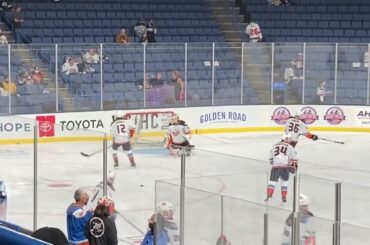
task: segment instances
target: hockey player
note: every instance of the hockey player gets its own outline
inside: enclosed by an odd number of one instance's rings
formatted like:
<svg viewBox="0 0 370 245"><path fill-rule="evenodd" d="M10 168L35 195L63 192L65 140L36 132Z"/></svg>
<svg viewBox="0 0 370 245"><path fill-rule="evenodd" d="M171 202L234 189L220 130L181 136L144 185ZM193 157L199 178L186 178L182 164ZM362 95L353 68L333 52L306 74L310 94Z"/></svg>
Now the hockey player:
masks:
<svg viewBox="0 0 370 245"><path fill-rule="evenodd" d="M267 197L265 201L266 203L271 198L272 198L275 188L278 183L279 179L281 179L281 192L282 202L284 206L287 202L288 184L289 176L290 172L294 173L297 166L298 161L297 154L294 148L290 144L291 140L291 136L288 134L284 134L283 139L279 142L273 145L270 154L270 163L272 167L270 175L270 179L267 188Z"/></svg>
<svg viewBox="0 0 370 245"><path fill-rule="evenodd" d="M254 42L254 43L258 42L262 42L262 38L263 39L261 30L258 24L252 21L247 26L245 32L249 37L250 38L250 42Z"/></svg>
<svg viewBox="0 0 370 245"><path fill-rule="evenodd" d="M300 244L309 245L316 245L316 240L314 219L314 215L309 211L309 207L310 201L308 197L300 193L298 202L299 204L299 216L300 226L299 224ZM291 233L293 222L293 213L287 219L285 223L283 237L282 245L290 245L291 237Z"/></svg>
<svg viewBox="0 0 370 245"><path fill-rule="evenodd" d="M178 225L175 223L174 218L174 209L172 203L168 201L161 201L157 206L156 214L161 214L164 218L165 219L164 226L168 234L169 238L169 240L168 245L179 245L180 243L180 233Z"/></svg>
<svg viewBox="0 0 370 245"><path fill-rule="evenodd" d="M136 166L130 140L133 136L135 132L135 128L130 125L127 122L124 118L124 113L122 112L117 112L116 115L115 120L112 122L111 127L111 132L113 139L112 150L113 148L113 154L114 166L117 167L119 166L118 155L118 148L122 147L123 151L127 154L132 167Z"/></svg>
<svg viewBox="0 0 370 245"><path fill-rule="evenodd" d="M179 153L179 147L187 146L192 147L190 144L189 140L191 136L191 132L187 124L182 120L180 120L178 115L174 114L171 118L171 121L168 128L167 137L167 149L171 150L171 153L175 155ZM190 155L191 151L190 147L186 149L187 153L187 155Z"/></svg>
<svg viewBox="0 0 370 245"><path fill-rule="evenodd" d="M7 208L7 196L6 185L4 181L2 180L0 180L0 220L6 220Z"/></svg>
<svg viewBox="0 0 370 245"><path fill-rule="evenodd" d="M109 171L107 175L107 192L108 197L111 201L109 208L110 216L110 220L111 218L114 222L115 221L117 213L114 202L112 199L113 193L115 190L114 183L116 175L114 171ZM91 209L95 207L96 207L98 200L104 197L103 194L103 183L101 180L96 186L92 192L87 206L91 208Z"/></svg>
<svg viewBox="0 0 370 245"><path fill-rule="evenodd" d="M284 126L285 133L291 135L291 141L290 143L294 148L298 142L299 135L303 135L310 139L314 140L314 141L318 140L318 136L309 132L308 128L306 126L300 119L300 115L296 112L294 115L294 117L290 117L286 122Z"/></svg>

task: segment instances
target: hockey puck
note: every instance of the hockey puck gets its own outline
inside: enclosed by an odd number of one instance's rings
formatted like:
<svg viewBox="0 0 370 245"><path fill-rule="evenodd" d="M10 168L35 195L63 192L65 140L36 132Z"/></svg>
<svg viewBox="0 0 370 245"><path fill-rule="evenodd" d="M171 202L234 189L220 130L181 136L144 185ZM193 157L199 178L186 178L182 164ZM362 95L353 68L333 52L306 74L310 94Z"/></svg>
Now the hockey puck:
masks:
<svg viewBox="0 0 370 245"><path fill-rule="evenodd" d="M144 187L144 185L142 184L140 184L140 187Z"/></svg>

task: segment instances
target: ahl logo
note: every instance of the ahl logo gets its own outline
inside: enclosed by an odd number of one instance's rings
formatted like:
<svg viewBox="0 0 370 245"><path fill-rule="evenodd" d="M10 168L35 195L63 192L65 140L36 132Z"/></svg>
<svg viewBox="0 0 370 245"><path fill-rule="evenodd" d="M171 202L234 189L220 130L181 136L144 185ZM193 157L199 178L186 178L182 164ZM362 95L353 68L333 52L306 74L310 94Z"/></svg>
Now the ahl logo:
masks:
<svg viewBox="0 0 370 245"><path fill-rule="evenodd" d="M316 110L314 108L310 107L303 107L301 110L301 114L300 119L306 124L311 124L318 120L318 116Z"/></svg>
<svg viewBox="0 0 370 245"><path fill-rule="evenodd" d="M286 120L290 118L290 113L288 109L284 107L279 107L275 109L271 118L275 123L279 124L283 124L287 121Z"/></svg>
<svg viewBox="0 0 370 245"><path fill-rule="evenodd" d="M326 120L331 124L335 125L340 124L344 119L345 121L345 116L343 112L343 110L338 107L332 107L328 109L324 117L324 120Z"/></svg>

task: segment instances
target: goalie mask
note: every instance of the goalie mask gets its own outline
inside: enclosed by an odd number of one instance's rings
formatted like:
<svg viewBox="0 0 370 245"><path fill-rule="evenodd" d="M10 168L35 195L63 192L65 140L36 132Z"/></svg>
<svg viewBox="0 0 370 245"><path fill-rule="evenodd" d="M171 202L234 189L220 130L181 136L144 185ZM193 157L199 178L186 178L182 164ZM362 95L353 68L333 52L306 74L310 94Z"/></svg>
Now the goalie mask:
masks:
<svg viewBox="0 0 370 245"><path fill-rule="evenodd" d="M159 203L157 207L157 213L161 214L166 220L172 220L173 218L174 213L174 209L172 203L168 201L163 201Z"/></svg>
<svg viewBox="0 0 370 245"><path fill-rule="evenodd" d="M172 124L176 124L178 122L179 118L179 116L177 114L173 114L170 120L170 121Z"/></svg>

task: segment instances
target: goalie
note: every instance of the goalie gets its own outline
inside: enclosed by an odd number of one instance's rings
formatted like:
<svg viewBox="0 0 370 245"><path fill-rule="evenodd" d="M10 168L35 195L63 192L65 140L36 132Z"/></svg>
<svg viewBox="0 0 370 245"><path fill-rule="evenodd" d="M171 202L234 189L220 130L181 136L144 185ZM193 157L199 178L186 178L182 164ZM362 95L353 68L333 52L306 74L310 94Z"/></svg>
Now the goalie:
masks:
<svg viewBox="0 0 370 245"><path fill-rule="evenodd" d="M116 113L116 116L114 120L111 125L111 133L113 138L113 142L112 146L113 152L114 167L119 167L118 150L122 146L122 150L126 153L128 157L132 167L136 166L130 140L133 136L135 132L135 128L127 123L127 122L124 118L124 113L120 111Z"/></svg>
<svg viewBox="0 0 370 245"><path fill-rule="evenodd" d="M179 115L175 114L171 117L171 120L168 128L167 137L166 137L164 146L171 151L171 154L176 155L178 155L181 147L188 146L190 147L185 150L188 156L191 154L191 150L192 144L191 146L189 140L191 137L191 131L185 121L179 119Z"/></svg>

